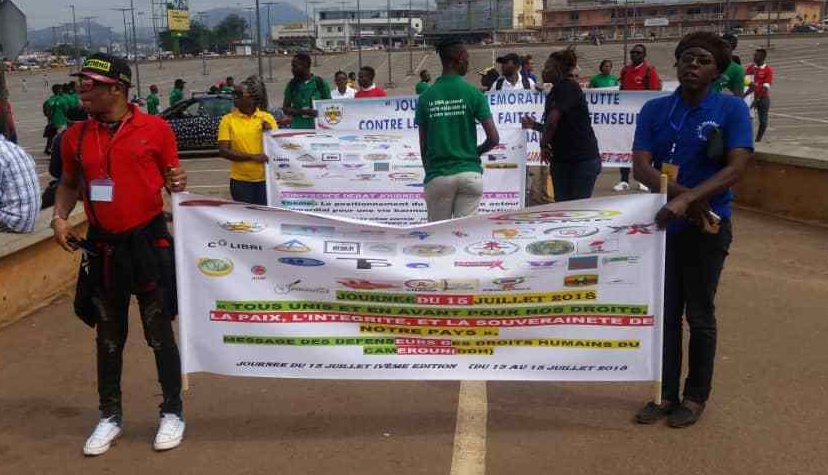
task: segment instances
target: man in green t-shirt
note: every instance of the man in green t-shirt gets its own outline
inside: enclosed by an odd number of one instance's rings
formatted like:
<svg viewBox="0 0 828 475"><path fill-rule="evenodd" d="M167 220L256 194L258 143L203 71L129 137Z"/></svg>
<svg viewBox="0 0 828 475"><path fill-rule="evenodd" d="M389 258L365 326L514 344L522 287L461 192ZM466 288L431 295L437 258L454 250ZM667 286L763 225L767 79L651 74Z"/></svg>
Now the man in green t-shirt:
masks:
<svg viewBox="0 0 828 475"><path fill-rule="evenodd" d="M330 86L320 77L313 75L310 70L311 64L311 57L305 53L298 53L292 58L291 66L293 77L286 86L284 92L283 112L291 118L291 129L315 129L315 119L319 112L312 108L313 100L331 99L331 93Z"/></svg>
<svg viewBox="0 0 828 475"><path fill-rule="evenodd" d="M744 97L745 75L744 67L740 63L739 56L732 55L732 59L725 71L712 83L711 87L714 92L721 92L727 89L735 96L740 97ZM721 37L731 45L731 52L735 50L738 44L738 39L735 35L728 33Z"/></svg>
<svg viewBox="0 0 828 475"><path fill-rule="evenodd" d="M153 115L159 115L159 109L160 99L158 94L159 92L157 85L150 85L150 93L146 99L147 107L148 114Z"/></svg>
<svg viewBox="0 0 828 475"><path fill-rule="evenodd" d="M599 66L600 73L591 78L588 87L591 88L606 88L619 86L619 79L611 73L613 65L611 61L607 59L604 59Z"/></svg>
<svg viewBox="0 0 828 475"><path fill-rule="evenodd" d="M417 95L421 94L430 87L430 83L431 79L429 72L426 70L421 70L419 74L420 76L420 82L417 83L415 89Z"/></svg>
<svg viewBox="0 0 828 475"><path fill-rule="evenodd" d="M46 108L51 114L50 119L51 123L55 128L56 133L60 133L67 127L68 121L66 113L70 105L74 104L74 100L66 96L61 88L60 92L52 96L46 103Z"/></svg>
<svg viewBox="0 0 828 475"><path fill-rule="evenodd" d="M175 80L173 89L170 91L169 98L169 104L171 108L173 106L184 99L184 92L183 90L186 83L184 80L179 78Z"/></svg>
<svg viewBox="0 0 828 475"><path fill-rule="evenodd" d="M463 79L468 70L469 56L463 44L454 40L440 45L437 49L443 68L442 76L419 97L416 110L415 121L419 129L419 139L423 166L425 170L424 192L429 222L438 221L471 215L476 211L483 193L482 167L480 156L494 148L500 141L486 97L476 88ZM487 138L481 145L477 145L477 122L481 123Z"/></svg>
<svg viewBox="0 0 828 475"><path fill-rule="evenodd" d="M224 93L231 94L235 92L234 78L232 76L228 76L225 81L224 85L220 88L219 92Z"/></svg>

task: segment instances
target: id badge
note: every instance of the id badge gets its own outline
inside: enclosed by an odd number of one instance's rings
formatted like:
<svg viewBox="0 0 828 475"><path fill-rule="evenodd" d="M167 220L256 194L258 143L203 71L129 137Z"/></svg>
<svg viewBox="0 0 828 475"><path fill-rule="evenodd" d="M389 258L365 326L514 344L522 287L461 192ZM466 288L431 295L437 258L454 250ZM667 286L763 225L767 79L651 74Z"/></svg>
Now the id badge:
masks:
<svg viewBox="0 0 828 475"><path fill-rule="evenodd" d="M90 182L90 200L96 202L112 202L114 194L114 182L108 178L104 178L102 179L95 179Z"/></svg>
<svg viewBox="0 0 828 475"><path fill-rule="evenodd" d="M662 173L666 174L672 182L677 182L677 180L680 168L679 166L671 163L663 163L661 169Z"/></svg>

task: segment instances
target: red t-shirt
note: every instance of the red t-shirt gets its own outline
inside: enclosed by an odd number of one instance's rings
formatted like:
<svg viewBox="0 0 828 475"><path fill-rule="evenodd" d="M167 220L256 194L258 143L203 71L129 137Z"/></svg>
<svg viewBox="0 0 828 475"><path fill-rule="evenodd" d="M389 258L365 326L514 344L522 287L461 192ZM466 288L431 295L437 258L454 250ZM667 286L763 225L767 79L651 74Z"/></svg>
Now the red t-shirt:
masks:
<svg viewBox="0 0 828 475"><path fill-rule="evenodd" d="M119 233L131 230L146 224L163 211L163 200L160 192L164 184L164 173L170 167L179 167L179 160L175 136L167 123L159 117L147 115L134 106L129 105L132 116L124 121L113 136L108 126L90 118L80 147L83 173L82 195L87 215L95 226L112 233ZM74 125L64 133L61 146L63 173L76 173L78 165L77 145L83 122ZM113 202L94 202L94 214L90 211L89 190L91 180L104 179L108 176L113 182Z"/></svg>
<svg viewBox="0 0 828 475"><path fill-rule="evenodd" d="M387 97L387 92L383 89L377 86L375 86L368 90L358 90L355 94L355 98L364 98L383 97Z"/></svg>
<svg viewBox="0 0 828 475"><path fill-rule="evenodd" d="M627 64L622 70L620 76L620 90L661 90L662 87L660 78L655 68L650 65L647 61L644 61L638 65ZM645 86L645 77L648 83Z"/></svg>
<svg viewBox="0 0 828 475"><path fill-rule="evenodd" d="M753 92L755 97L769 97L770 90L770 86L773 82L773 70L770 66L766 64L761 67L751 63L746 69L745 74L748 76L753 76L753 83L754 87Z"/></svg>

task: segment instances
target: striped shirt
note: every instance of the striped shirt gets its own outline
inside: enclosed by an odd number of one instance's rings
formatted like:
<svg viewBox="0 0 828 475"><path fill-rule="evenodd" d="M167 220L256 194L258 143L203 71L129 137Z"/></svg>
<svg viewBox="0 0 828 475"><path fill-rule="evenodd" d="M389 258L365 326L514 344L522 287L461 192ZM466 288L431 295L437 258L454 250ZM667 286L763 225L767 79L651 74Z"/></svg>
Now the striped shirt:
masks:
<svg viewBox="0 0 828 475"><path fill-rule="evenodd" d="M0 133L0 232L12 232L25 233L32 232L35 227L35 222L40 210L41 202L39 184L34 159L20 147L9 141Z"/></svg>

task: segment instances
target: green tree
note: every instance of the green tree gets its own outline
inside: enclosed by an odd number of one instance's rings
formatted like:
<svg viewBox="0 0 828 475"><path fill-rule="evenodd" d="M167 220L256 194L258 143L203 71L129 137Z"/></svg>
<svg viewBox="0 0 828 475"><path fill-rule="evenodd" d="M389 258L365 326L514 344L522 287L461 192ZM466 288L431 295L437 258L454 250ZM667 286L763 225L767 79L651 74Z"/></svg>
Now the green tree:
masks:
<svg viewBox="0 0 828 475"><path fill-rule="evenodd" d="M244 33L247 28L247 23L241 16L234 14L230 14L221 21L213 30L213 36L214 44L222 49L229 48L231 43L239 41L244 38Z"/></svg>

